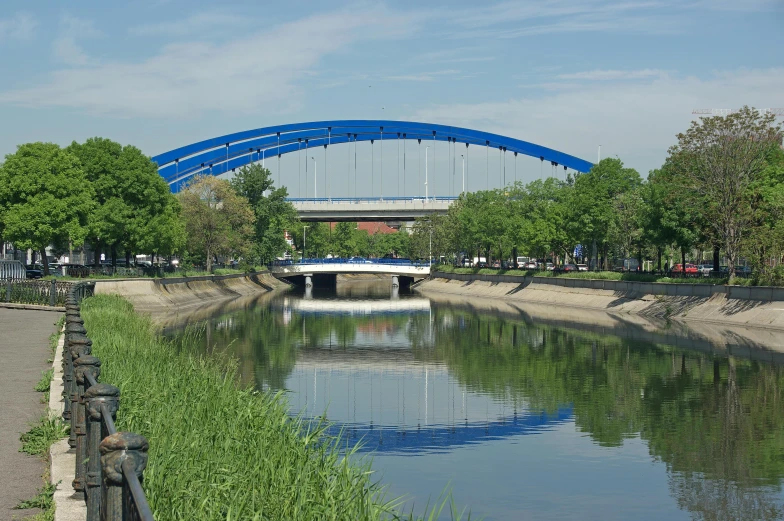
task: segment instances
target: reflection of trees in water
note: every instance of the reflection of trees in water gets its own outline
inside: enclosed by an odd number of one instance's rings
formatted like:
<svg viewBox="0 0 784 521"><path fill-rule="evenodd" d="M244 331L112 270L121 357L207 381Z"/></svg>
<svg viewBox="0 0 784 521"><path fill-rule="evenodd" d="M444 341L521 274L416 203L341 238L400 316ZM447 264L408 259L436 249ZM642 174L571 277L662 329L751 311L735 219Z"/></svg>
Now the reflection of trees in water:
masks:
<svg viewBox="0 0 784 521"><path fill-rule="evenodd" d="M417 358L445 360L450 372L467 388L505 399L512 397L527 401L532 407L552 411L560 404L572 403L576 425L600 445L617 446L626 438L638 435L648 443L651 455L665 463L670 473L670 488L680 505L699 519L781 519L782 514L779 497L784 470L784 409L782 399L783 382L780 367L733 359L719 359L637 341L441 309L433 319L437 339L433 349L414 349Z"/></svg>
<svg viewBox="0 0 784 521"><path fill-rule="evenodd" d="M242 385L254 385L259 389L283 389L296 363L298 349L345 349L356 344L358 330L373 333L403 331L408 321L408 315L362 316L338 315L310 315L293 312L287 314L282 307L273 305L266 307L214 317L200 325L197 340L207 352L224 352L238 359ZM192 327L185 334L192 340L195 332Z"/></svg>
<svg viewBox="0 0 784 521"><path fill-rule="evenodd" d="M620 446L626 438L640 436L648 444L650 455L666 464L670 479L670 490L681 508L688 510L697 519L783 519L780 503L781 481L784 476L784 410L781 393L784 386L780 367L735 359L722 359L633 340L446 309L438 309L431 314L366 316L286 314L280 305L216 317L205 325L204 344L215 349L219 346L239 358L245 382L261 388L282 389L296 362L299 350L349 350L358 342L358 332L406 332L413 356L419 361L445 363L451 375L469 390L554 413L560 405L572 404L576 426L602 446Z"/></svg>
<svg viewBox="0 0 784 521"><path fill-rule="evenodd" d="M744 521L759 520L779 520L784 518L784 513L775 496L779 491L776 487L758 486L753 488L725 479L710 479L698 473L689 472L685 473L671 473L669 481L670 492L681 509L689 511L694 519L707 521L732 520Z"/></svg>

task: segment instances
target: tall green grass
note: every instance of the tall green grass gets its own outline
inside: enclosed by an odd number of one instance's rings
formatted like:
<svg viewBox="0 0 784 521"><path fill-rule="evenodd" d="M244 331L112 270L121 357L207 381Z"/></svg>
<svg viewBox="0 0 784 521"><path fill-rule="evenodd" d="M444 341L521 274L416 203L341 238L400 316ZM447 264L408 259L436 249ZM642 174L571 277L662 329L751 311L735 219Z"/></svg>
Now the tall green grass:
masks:
<svg viewBox="0 0 784 521"><path fill-rule="evenodd" d="M120 297L100 295L83 301L82 313L88 333L93 341L93 353L103 361L101 380L121 388L121 404L117 420L117 429L140 433L149 440L149 463L144 475L144 487L157 520L297 519L308 520L365 520L398 518L398 501L386 499L382 486L375 482L368 461L357 457L337 439L325 435L325 425L314 425L289 417L285 400L278 394L262 394L254 390L238 388L236 367L233 361L191 351L187 344L175 344L157 335L149 319L135 314L131 304Z"/></svg>

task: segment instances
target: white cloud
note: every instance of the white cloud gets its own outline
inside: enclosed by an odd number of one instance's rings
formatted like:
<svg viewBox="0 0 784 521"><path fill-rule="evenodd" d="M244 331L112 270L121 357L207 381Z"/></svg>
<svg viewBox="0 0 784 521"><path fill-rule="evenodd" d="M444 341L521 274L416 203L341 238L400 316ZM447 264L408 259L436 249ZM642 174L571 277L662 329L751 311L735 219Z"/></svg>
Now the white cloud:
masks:
<svg viewBox="0 0 784 521"><path fill-rule="evenodd" d="M632 70L628 71L620 70L598 70L584 71L575 73L563 74L557 76L558 79L567 80L602 81L625 80L631 80L648 79L654 77L658 77L665 76L668 72L656 69L643 69L639 70Z"/></svg>
<svg viewBox="0 0 784 521"><path fill-rule="evenodd" d="M426 82L433 81L440 76L453 75L460 74L461 70L450 69L446 70L443 70L425 73L401 75L395 75L386 77L387 80L398 81Z"/></svg>
<svg viewBox="0 0 784 521"><path fill-rule="evenodd" d="M202 41L187 41L164 46L156 55L139 62L119 61L92 63L77 52L63 52L74 63L86 64L54 71L49 81L42 85L0 93L0 103L32 107L60 106L102 114L114 114L123 116L186 117L210 111L221 111L233 113L288 112L300 106L303 92L299 85L300 80L310 75L323 57L339 51L354 41L402 36L417 28L418 19L400 15L381 7L317 15L274 27L266 27L248 35L219 44Z"/></svg>
<svg viewBox="0 0 784 521"><path fill-rule="evenodd" d="M644 175L651 169L660 166L677 133L686 129L692 119L691 109L706 107L726 107L737 108L746 104L762 108L781 104L781 86L784 82L784 68L718 71L706 78L665 75L652 76L646 82L610 81L584 84L567 82L558 89L502 102L484 102L469 104L437 105L413 112L411 119L421 121L433 121L486 130L533 142L588 159L595 158L598 144L603 145L603 155L618 155L630 166L636 168Z"/></svg>
<svg viewBox="0 0 784 521"><path fill-rule="evenodd" d="M35 29L38 25L36 20L30 14L19 12L10 18L4 19L0 19L0 44L5 40L26 40L31 38Z"/></svg>
<svg viewBox="0 0 784 521"><path fill-rule="evenodd" d="M131 27L128 32L135 35L152 35L183 36L201 33L207 31L211 33L223 29L245 29L251 22L250 17L217 11L192 14L182 19L165 22L151 23Z"/></svg>
<svg viewBox="0 0 784 521"><path fill-rule="evenodd" d="M94 27L93 21L81 19L70 15L66 15L61 19L60 26L60 33L53 43L53 52L57 60L68 65L87 65L90 60L87 54L77 42L77 39L98 37L102 34Z"/></svg>

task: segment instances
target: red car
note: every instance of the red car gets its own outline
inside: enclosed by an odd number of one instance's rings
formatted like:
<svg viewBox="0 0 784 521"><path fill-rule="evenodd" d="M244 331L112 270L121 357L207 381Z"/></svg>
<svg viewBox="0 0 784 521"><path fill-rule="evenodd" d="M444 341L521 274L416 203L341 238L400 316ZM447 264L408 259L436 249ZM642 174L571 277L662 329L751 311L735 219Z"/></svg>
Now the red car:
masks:
<svg viewBox="0 0 784 521"><path fill-rule="evenodd" d="M685 274L689 275L692 274L696 275L698 273L698 269L696 265L687 262L685 269ZM682 264L677 264L673 266L672 271L674 273L684 273L683 269Z"/></svg>

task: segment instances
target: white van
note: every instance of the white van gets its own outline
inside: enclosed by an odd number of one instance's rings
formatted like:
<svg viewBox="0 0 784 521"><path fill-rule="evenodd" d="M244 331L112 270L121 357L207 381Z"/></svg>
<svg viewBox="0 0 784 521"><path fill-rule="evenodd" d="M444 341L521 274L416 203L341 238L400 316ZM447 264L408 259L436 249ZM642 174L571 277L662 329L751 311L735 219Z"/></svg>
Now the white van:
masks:
<svg viewBox="0 0 784 521"><path fill-rule="evenodd" d="M517 265L519 269L526 269L526 265L529 261L529 257L525 256L518 256L517 259Z"/></svg>

